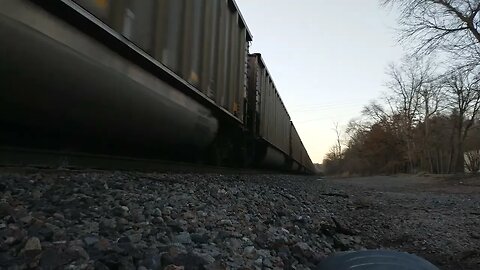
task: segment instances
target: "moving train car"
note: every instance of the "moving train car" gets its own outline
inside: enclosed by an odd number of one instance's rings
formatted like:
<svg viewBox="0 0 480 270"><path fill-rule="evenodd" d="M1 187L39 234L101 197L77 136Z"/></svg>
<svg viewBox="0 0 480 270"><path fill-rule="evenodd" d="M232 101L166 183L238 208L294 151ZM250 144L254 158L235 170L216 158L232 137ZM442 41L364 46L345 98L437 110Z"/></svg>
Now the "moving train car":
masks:
<svg viewBox="0 0 480 270"><path fill-rule="evenodd" d="M282 168L295 171L296 170L307 171L314 167L296 130L292 122L285 106L261 55L257 53L249 55L248 64L248 75L249 79L248 88L248 100L253 102L249 103L248 110L247 124L257 141L256 152L261 158L258 160L263 166L275 168Z"/></svg>
<svg viewBox="0 0 480 270"><path fill-rule="evenodd" d="M147 158L199 161L236 166L251 163L251 156L262 156L256 152L256 140L246 126L246 106L251 103L247 97L247 57L252 35L233 0L63 0L3 0L0 12L0 123L0 143L2 147L9 147ZM271 141L276 147L285 150L285 142L290 139L285 138L279 141ZM305 171L310 170L308 162L302 161L299 166ZM267 125L274 119L265 118L262 125ZM282 135L291 131L286 127L282 126ZM271 163L270 158L261 158L266 164ZM269 132L275 132L276 123ZM266 156L273 156L267 149Z"/></svg>
<svg viewBox="0 0 480 270"><path fill-rule="evenodd" d="M184 0L74 0L72 1L95 16L103 23L144 52L163 65L201 92L204 96L224 109L241 121L243 118L242 103L245 84L245 65L239 64L245 62L248 46L252 37L234 1L206 0L198 0L194 1Z"/></svg>

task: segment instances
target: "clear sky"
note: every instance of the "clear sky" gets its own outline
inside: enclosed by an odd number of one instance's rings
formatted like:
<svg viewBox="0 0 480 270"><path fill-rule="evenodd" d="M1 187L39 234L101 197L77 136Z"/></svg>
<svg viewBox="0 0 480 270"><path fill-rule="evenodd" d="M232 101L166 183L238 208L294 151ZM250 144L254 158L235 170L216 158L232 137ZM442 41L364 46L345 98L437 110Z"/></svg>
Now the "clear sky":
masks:
<svg viewBox="0 0 480 270"><path fill-rule="evenodd" d="M341 127L346 125L350 119L360 115L362 107L385 91L384 83L387 79L385 73L388 63L401 59L403 51L396 41L396 20L395 12L381 7L378 0L237 0L240 9L253 35L253 42L250 51L262 54L280 94L310 156L314 162L321 163L326 153L335 142L334 122L338 122Z"/></svg>

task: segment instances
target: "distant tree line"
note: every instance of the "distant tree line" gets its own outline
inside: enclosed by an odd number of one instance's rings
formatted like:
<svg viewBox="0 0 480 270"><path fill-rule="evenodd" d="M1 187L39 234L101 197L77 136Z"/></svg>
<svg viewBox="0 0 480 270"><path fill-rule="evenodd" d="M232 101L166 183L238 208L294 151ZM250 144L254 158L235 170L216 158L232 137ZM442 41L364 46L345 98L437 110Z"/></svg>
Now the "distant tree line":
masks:
<svg viewBox="0 0 480 270"><path fill-rule="evenodd" d="M391 64L388 69L387 91L378 99L365 106L360 117L349 122L344 132L346 138L342 141L338 123L335 127L337 142L326 156L323 164L326 174L341 174L345 173L363 175L425 172L434 173L443 173L464 172L465 166L472 171L478 171L480 164L480 24L480 0L384 0L383 4L398 8L402 11L399 20L402 27L400 40L407 43L412 52L399 63Z"/></svg>

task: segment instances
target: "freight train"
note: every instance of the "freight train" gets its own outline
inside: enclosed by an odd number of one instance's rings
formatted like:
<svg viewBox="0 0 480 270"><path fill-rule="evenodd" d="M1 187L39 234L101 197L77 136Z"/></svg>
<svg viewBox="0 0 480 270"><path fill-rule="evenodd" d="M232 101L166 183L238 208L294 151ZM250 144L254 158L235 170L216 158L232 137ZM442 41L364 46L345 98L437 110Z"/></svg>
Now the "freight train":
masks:
<svg viewBox="0 0 480 270"><path fill-rule="evenodd" d="M202 162L225 166L239 166L271 168L289 171L312 173L315 169L282 101L263 59L260 54L248 54L252 36L234 0L3 0L0 7L0 146L21 149L45 149L54 151Z"/></svg>

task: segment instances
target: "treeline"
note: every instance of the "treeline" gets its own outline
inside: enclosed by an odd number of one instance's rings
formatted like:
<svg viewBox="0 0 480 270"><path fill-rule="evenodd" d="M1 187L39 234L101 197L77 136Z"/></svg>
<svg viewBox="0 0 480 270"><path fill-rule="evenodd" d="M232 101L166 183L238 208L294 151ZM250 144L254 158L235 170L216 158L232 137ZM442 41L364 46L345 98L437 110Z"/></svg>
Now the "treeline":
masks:
<svg viewBox="0 0 480 270"><path fill-rule="evenodd" d="M352 174L363 175L425 172L434 173L443 173L464 172L466 164L471 171L478 171L480 164L480 112L480 0L385 0L384 4L394 6L402 11L399 22L402 26L401 39L406 42L412 53L401 61L388 67L387 91L378 99L364 107L361 117L351 120L343 132L336 126L337 142L324 159L325 174Z"/></svg>

